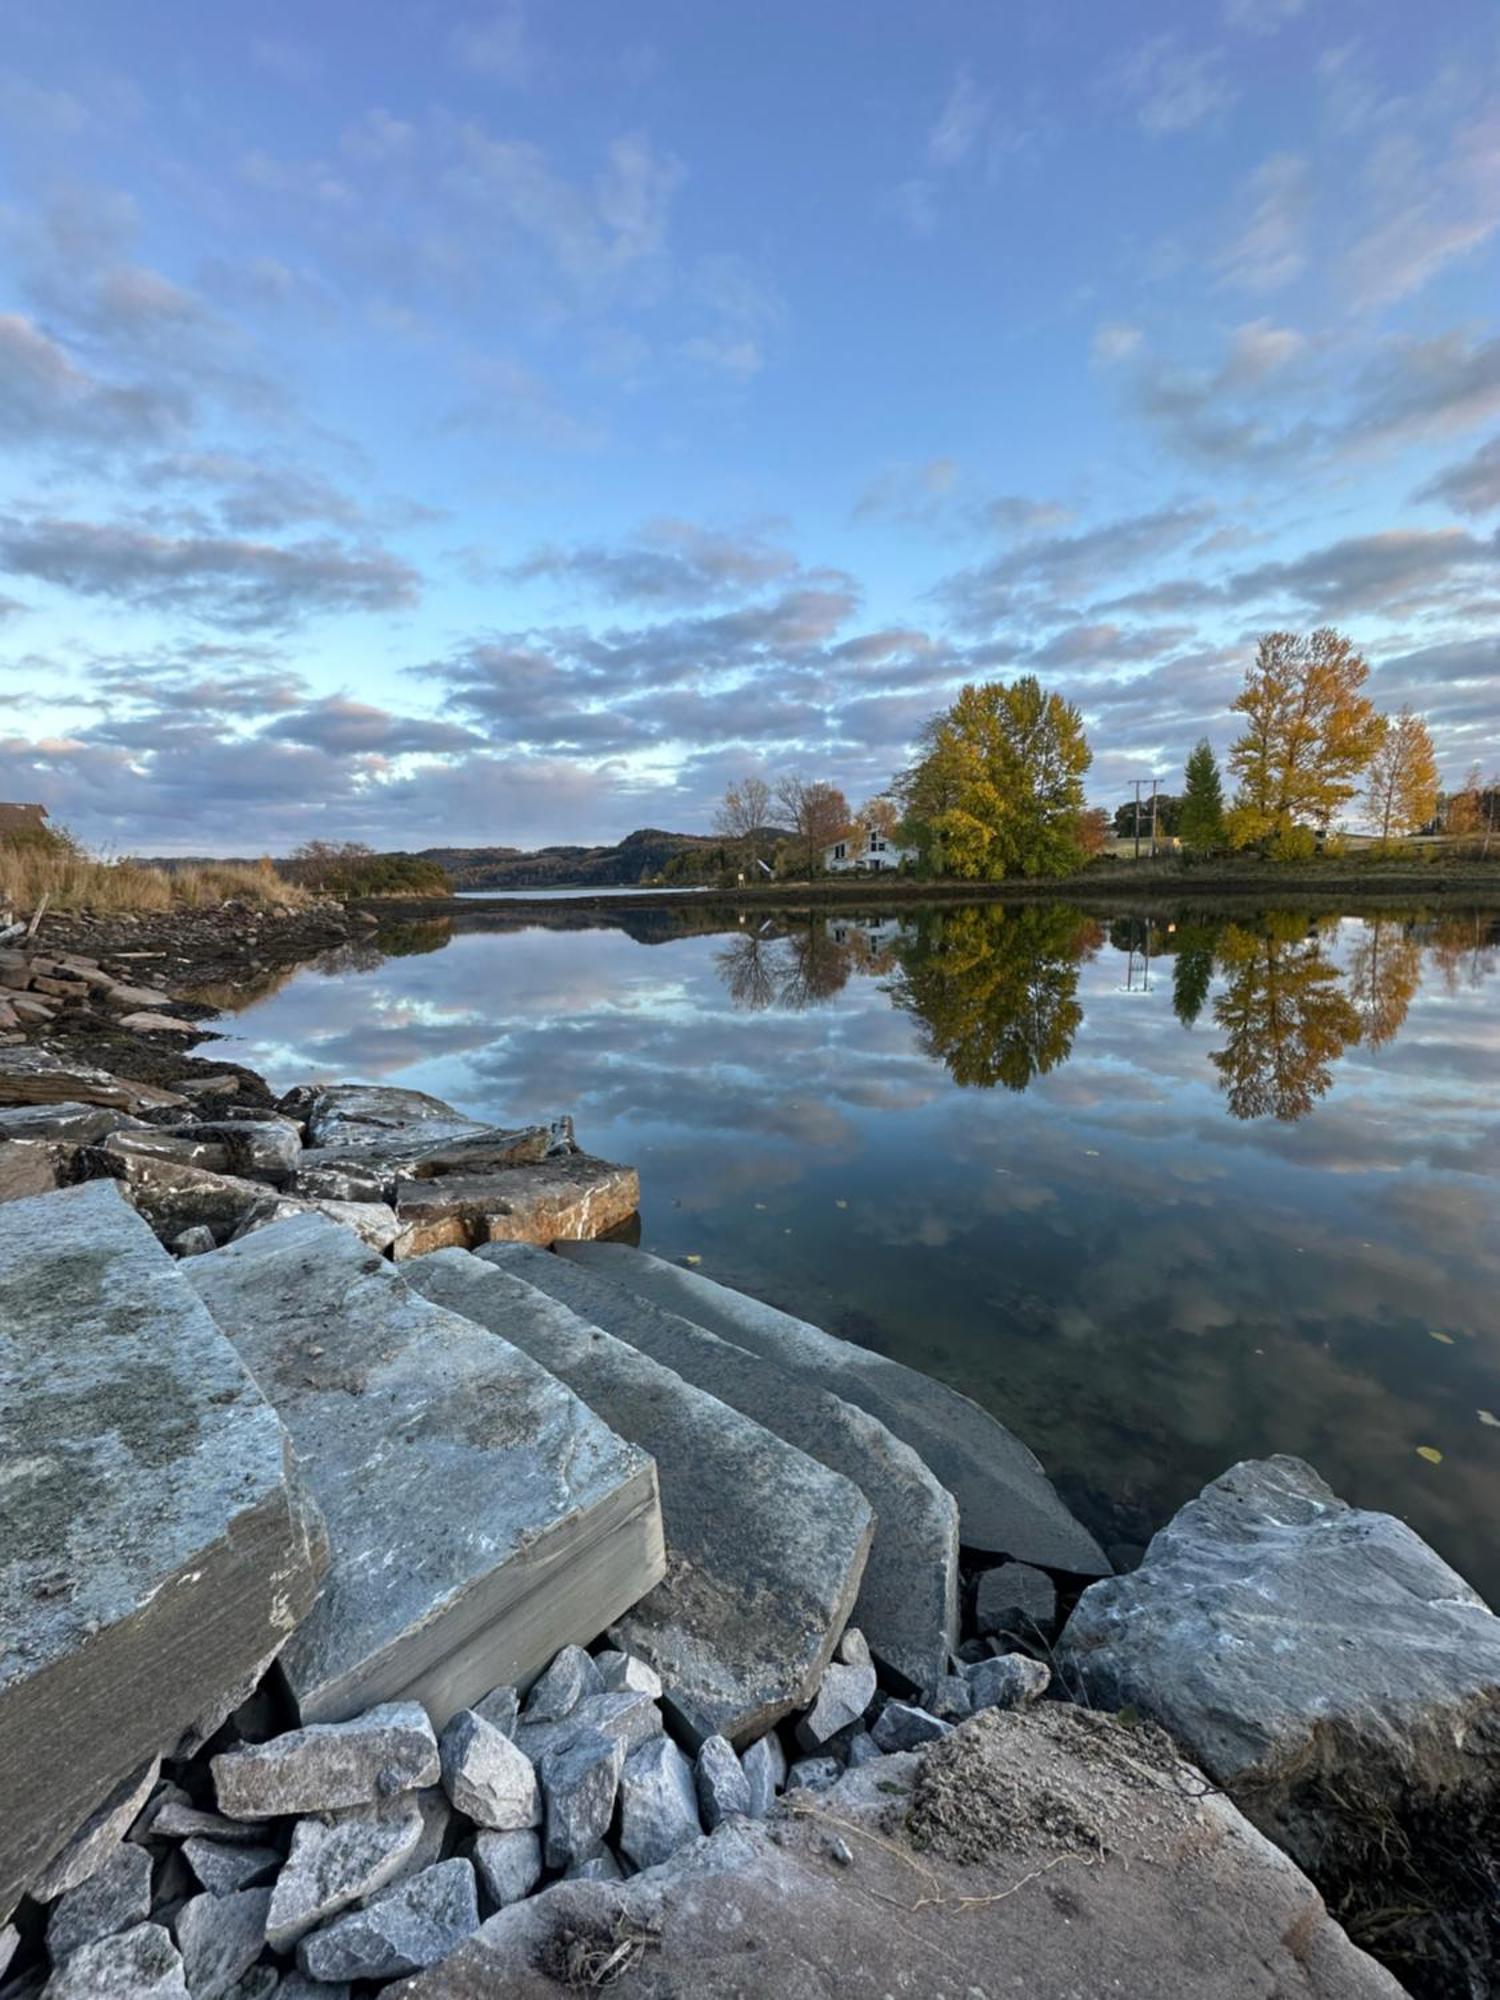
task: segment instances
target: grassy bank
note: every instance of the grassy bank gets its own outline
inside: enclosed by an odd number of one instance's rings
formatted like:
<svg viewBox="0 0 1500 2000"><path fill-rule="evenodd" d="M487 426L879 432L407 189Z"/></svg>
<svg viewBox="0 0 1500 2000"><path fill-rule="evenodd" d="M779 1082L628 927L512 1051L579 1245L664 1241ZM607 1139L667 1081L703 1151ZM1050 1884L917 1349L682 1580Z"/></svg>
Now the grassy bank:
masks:
<svg viewBox="0 0 1500 2000"><path fill-rule="evenodd" d="M0 909L9 908L18 917L29 916L44 904L55 912L92 912L103 915L167 913L175 909L202 909L233 900L265 908L298 909L312 901L308 891L279 875L269 861L253 864L209 862L171 871L128 860L110 861L90 857L59 841L0 845Z"/></svg>

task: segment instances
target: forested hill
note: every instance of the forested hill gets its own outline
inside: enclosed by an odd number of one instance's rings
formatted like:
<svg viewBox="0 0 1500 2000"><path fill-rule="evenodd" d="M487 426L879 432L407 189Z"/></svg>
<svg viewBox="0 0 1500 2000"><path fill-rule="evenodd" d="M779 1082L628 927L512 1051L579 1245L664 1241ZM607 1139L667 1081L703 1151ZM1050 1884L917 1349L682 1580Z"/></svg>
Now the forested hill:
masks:
<svg viewBox="0 0 1500 2000"><path fill-rule="evenodd" d="M614 846L552 846L528 852L506 847L432 848L422 851L420 858L436 862L448 873L456 890L472 890L538 887L630 885L657 878L670 863L686 853L716 849L723 844L714 836L699 836L641 828Z"/></svg>

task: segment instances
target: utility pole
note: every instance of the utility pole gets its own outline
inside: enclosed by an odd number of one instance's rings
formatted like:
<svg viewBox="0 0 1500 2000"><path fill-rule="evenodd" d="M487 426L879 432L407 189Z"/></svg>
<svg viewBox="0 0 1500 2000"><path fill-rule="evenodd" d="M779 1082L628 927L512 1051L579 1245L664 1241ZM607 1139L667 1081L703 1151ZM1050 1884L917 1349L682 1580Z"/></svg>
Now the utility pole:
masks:
<svg viewBox="0 0 1500 2000"><path fill-rule="evenodd" d="M1158 781L1154 776L1151 782L1151 821L1150 854L1152 859L1156 859L1157 851L1157 799Z"/></svg>
<svg viewBox="0 0 1500 2000"><path fill-rule="evenodd" d="M1133 825L1134 837L1134 847L1133 858L1138 860L1140 856L1141 779L1134 780L1135 792L1134 819Z"/></svg>

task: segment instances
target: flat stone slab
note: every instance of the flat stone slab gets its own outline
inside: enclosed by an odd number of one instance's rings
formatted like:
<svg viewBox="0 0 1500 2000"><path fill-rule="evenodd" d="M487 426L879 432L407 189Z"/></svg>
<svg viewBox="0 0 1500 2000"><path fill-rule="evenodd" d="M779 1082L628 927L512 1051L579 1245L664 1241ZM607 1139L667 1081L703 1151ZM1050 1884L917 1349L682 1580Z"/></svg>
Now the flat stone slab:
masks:
<svg viewBox="0 0 1500 2000"><path fill-rule="evenodd" d="M473 1249L494 1241L542 1245L561 1239L588 1240L619 1226L638 1211L640 1194L637 1170L576 1153L528 1166L513 1167L485 1175L447 1175L433 1179L403 1181L397 1190L396 1209L401 1228L392 1253L401 1260L448 1248Z"/></svg>
<svg viewBox="0 0 1500 2000"><path fill-rule="evenodd" d="M694 1743L716 1733L746 1742L812 1696L857 1595L873 1526L870 1508L857 1487L482 1255L446 1251L403 1268L425 1296L469 1317L520 1346L572 1388L619 1433L653 1455L658 1469L667 1546L667 1576L655 1591L613 1621L611 1637L661 1675L665 1703Z"/></svg>
<svg viewBox="0 0 1500 2000"><path fill-rule="evenodd" d="M345 1723L315 1723L256 1744L240 1745L211 1759L216 1798L223 1813L237 1820L257 1820L330 1811L368 1804L435 1783L439 1774L439 1745L425 1710L415 1701L377 1705Z"/></svg>
<svg viewBox="0 0 1500 2000"><path fill-rule="evenodd" d="M1376 1837L1412 1806L1446 1798L1476 1810L1500 1785L1500 1622L1466 1582L1395 1516L1351 1508L1305 1463L1289 1456L1241 1463L1214 1481L1153 1538L1138 1569L1085 1590L1058 1641L1059 1671L1097 1707L1132 1706L1161 1723L1254 1820L1308 1865L1316 1865L1330 1825L1347 1851L1351 1798Z"/></svg>
<svg viewBox="0 0 1500 2000"><path fill-rule="evenodd" d="M929 1754L882 1759L759 1820L735 1818L628 1882L563 1882L498 1913L443 1963L399 1989L401 2000L556 2000L580 1990L579 1970L591 1948L635 1940L606 1989L620 2000L691 1994L694 2000L760 2000L782 1995L888 2000L894 1995L1069 2000L1108 1995L1135 2000L1401 2000L1402 1987L1348 1940L1304 1875L1164 1745L1084 1711L1053 1703L1032 1713L978 1717Z"/></svg>
<svg viewBox="0 0 1500 2000"><path fill-rule="evenodd" d="M313 1599L325 1557L320 1524L293 1475L287 1435L264 1396L185 1278L109 1181L97 1181L0 1208L0 1448L4 1493L0 1557L0 1767L7 1779L0 1829L0 1913L107 1796L268 1667Z"/></svg>
<svg viewBox="0 0 1500 2000"><path fill-rule="evenodd" d="M44 1049L22 1046L0 1048L0 1106L29 1106L64 1103L97 1105L133 1113L149 1108L185 1106L189 1099L160 1087L118 1077L95 1066L71 1062Z"/></svg>
<svg viewBox="0 0 1500 2000"><path fill-rule="evenodd" d="M343 1720L378 1702L419 1699L439 1725L504 1681L527 1682L566 1642L590 1639L649 1590L665 1569L655 1468L527 1353L412 1291L392 1266L337 1224L315 1215L288 1219L179 1267L232 1339L284 1420L328 1523L333 1559L321 1599L282 1655L281 1670L302 1721Z"/></svg>
<svg viewBox="0 0 1500 2000"><path fill-rule="evenodd" d="M631 1291L578 1261L519 1245L489 1259L572 1307L579 1314L751 1418L861 1488L875 1513L875 1532L853 1616L884 1665L917 1688L926 1688L945 1670L948 1655L958 1642L958 1506L916 1453L867 1411Z"/></svg>
<svg viewBox="0 0 1500 2000"><path fill-rule="evenodd" d="M969 1547L1083 1575L1109 1574L1111 1565L1095 1540L1062 1503L1035 1454L977 1403L933 1377L831 1335L809 1323L664 1260L622 1244L566 1245L561 1252L588 1268L776 1364L798 1380L823 1388L868 1411L914 1450L958 1503L961 1541Z"/></svg>
<svg viewBox="0 0 1500 2000"><path fill-rule="evenodd" d="M338 1084L303 1086L283 1099L280 1107L305 1120L307 1148L355 1152L380 1152L394 1144L416 1139L428 1151L486 1129L481 1122L466 1116L444 1101L421 1091L380 1085Z"/></svg>

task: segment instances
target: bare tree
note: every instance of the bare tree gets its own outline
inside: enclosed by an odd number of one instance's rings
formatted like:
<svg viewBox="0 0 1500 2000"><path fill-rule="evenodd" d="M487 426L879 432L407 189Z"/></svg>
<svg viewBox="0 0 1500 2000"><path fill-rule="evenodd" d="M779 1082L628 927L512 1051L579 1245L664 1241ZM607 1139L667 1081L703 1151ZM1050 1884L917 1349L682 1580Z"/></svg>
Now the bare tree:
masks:
<svg viewBox="0 0 1500 2000"><path fill-rule="evenodd" d="M810 781L795 773L779 783L776 790L776 799L798 839L809 879L817 873L824 850L844 836L849 830L852 815L842 790L823 781Z"/></svg>
<svg viewBox="0 0 1500 2000"><path fill-rule="evenodd" d="M772 795L770 786L763 778L751 775L729 785L714 816L714 830L723 838L743 846L752 865L758 860L761 836L768 823Z"/></svg>

